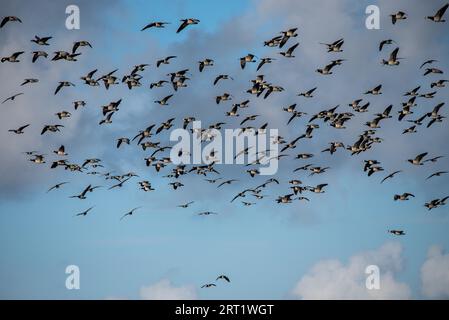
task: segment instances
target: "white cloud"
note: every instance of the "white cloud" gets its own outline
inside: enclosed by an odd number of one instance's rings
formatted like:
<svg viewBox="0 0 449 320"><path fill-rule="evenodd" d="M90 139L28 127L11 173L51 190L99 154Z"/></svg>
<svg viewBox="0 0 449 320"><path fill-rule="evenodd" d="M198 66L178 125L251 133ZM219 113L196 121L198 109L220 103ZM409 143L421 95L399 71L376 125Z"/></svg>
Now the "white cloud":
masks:
<svg viewBox="0 0 449 320"><path fill-rule="evenodd" d="M429 298L449 298L449 253L445 255L442 248L438 246L433 246L429 248L427 261L426 259L421 269L421 273L422 291L423 295Z"/></svg>
<svg viewBox="0 0 449 320"><path fill-rule="evenodd" d="M189 285L176 287L167 279L163 279L158 282L149 286L140 288L140 298L147 300L193 300L197 299L197 295L196 291L194 287Z"/></svg>
<svg viewBox="0 0 449 320"><path fill-rule="evenodd" d="M393 242L385 244L376 250L364 252L352 256L347 264L345 264L338 260L323 260L314 265L310 271L301 278L292 291L294 297L304 299L405 299L410 298L410 289L407 284L402 283L395 279L396 273L402 269L403 260L402 255L402 247L399 243ZM364 271L368 265L377 265L380 270L380 290L368 290L365 285L367 276Z"/></svg>

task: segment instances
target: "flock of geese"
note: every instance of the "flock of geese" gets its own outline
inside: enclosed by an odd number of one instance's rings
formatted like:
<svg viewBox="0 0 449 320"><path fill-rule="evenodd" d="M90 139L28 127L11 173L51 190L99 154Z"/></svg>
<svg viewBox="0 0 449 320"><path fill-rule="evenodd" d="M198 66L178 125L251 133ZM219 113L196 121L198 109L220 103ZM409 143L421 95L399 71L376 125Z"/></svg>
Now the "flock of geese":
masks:
<svg viewBox="0 0 449 320"><path fill-rule="evenodd" d="M233 203L239 201L244 206L252 206L266 197L282 205L289 204L295 201L309 201L308 193L324 194L329 184L306 185L296 176L301 171L311 176L323 175L332 168L303 162L318 155L309 153L287 154L298 146L302 139L312 139L322 125L327 124L336 129L346 129L345 124L359 113L369 112L370 102L358 98L348 104L346 111L337 106L319 111L311 115L301 134L289 141L280 136L274 138L280 149L278 160L289 157L299 164L291 173L292 179L284 182L274 176L252 187L246 188L231 197L229 201ZM398 110L391 104L381 112L375 113L373 119L365 123L365 128L352 144L332 140L321 152L333 155L341 150L346 150L351 155L361 155L383 141L377 134L381 123L395 117L398 124L410 123L409 127L403 129L402 134L415 134L420 127L428 127L441 124L446 117L442 113L445 103L439 101L431 111L421 113L416 120L411 117L420 100L434 99L439 90L445 87L448 80L440 78L444 72L435 65L439 61L432 59L423 62L417 69L429 82L430 92L422 92L421 85L403 94L407 100L402 102ZM195 117L187 115L181 120L171 117L161 123L153 123L126 137L117 137L113 144L119 149L134 144L149 154L143 160L144 166L154 168L156 173L165 172L164 178L172 179L167 185L174 190L182 189L187 182L180 177L189 174L201 175L207 185L215 185L219 192L224 192L228 185L241 183L239 179L223 177L215 162L202 165L173 165L168 154L172 146L162 144L160 135L174 127L189 128ZM188 67L168 74L158 81L144 84L142 74L150 64L134 65L129 72L119 77L116 69L101 75L97 75L97 68L80 77L84 86L103 86L107 90L122 83L131 90L144 85L151 90L170 85L174 92L153 102L169 113L172 97L180 90L187 88L196 69L200 73L213 70L215 60L208 58L197 62L196 68ZM62 145L51 152L55 158L48 162L51 169L62 168L70 172L80 172L101 177L110 182L109 190L122 188L133 180L140 179L134 171L116 175L103 169L106 165L100 158L90 158L79 164L69 161L70 152ZM282 86L270 82L259 73L251 82L251 87L242 91L248 96L243 102L236 102L233 94L226 92L213 98L219 106L231 104L229 111L224 112L224 118L237 117L259 99L267 99L272 95L284 91ZM256 70L263 68L279 59L292 59L299 48L299 42L293 41L300 33L299 28L290 28L263 42L263 46L279 50L278 54L282 56L258 58L255 54L249 53L239 59L242 72L249 72L250 65L257 63ZM63 60L73 63L81 59L84 51L94 49L88 40L76 41L69 51L53 51L52 61ZM51 54L44 49L51 46L52 36L34 36L32 40L37 50L31 52L31 63L41 63ZM59 122L51 120L41 130L41 135L62 134L65 128L64 124L73 114L63 109L54 115ZM120 99L101 106L102 119L98 125L111 125L123 101ZM409 166L429 168L443 156L424 152L408 159ZM325 78L337 72L349 61L337 57L315 71ZM363 171L367 176L379 175L386 170L377 159L362 159ZM249 181L260 174L257 166L263 158L269 157L270 151L258 152L256 162L244 165ZM295 102L279 111L288 114L287 126L294 125L296 120L308 114L297 109ZM259 127L250 125L262 117L257 114L248 114L240 123L242 133L248 129L265 130L268 126L268 121ZM330 43L321 43L330 56L344 52L345 39L341 38ZM225 124L224 120L198 131L190 130L201 138L202 143L213 139L210 133L211 129L221 129ZM395 68L401 63L398 46L380 63L387 68ZM44 165L49 161L45 152L25 151L25 155L36 165ZM82 200L105 186L89 184L70 198ZM445 205L449 197L443 194L423 204L428 211ZM26 56L24 51L18 51L0 59L2 63L20 63ZM445 23L444 16L449 4L446 4L433 15L425 17L432 23ZM175 33L179 33L200 23L197 18L182 19ZM170 22L155 21L140 28L142 32L166 28ZM14 23L23 23L19 17L7 16L2 19L0 28L14 28ZM77 85L69 81L61 81L55 85L54 96ZM218 74L210 85L217 87L224 81L233 81L236 75ZM142 207L138 206L121 214L117 219L124 221L141 212ZM390 14L393 26L410 17L404 11ZM156 61L154 66L158 71L178 56L171 55ZM2 104L20 102L20 96L27 94L24 90L3 99ZM31 124L23 124L9 130L10 134L25 135ZM136 183L143 192L156 191L149 180L141 180ZM415 196L409 192L393 195L393 201L412 201ZM381 95L383 88L380 84L363 92L365 97ZM317 86L293 95L313 100ZM379 181L383 183L394 178L406 169L402 168L389 172ZM284 186L288 191L279 195L267 194L273 186ZM88 104L83 100L73 101L74 112L79 112ZM379 52L396 43L390 38L379 43ZM48 193L64 188L69 182L64 180L49 188ZM85 217L94 212L95 205L74 215L77 217ZM429 172L427 180L446 175L448 171ZM39 79L24 79L20 86L24 88L37 83ZM201 216L217 215L217 211L206 211L196 212ZM176 207L183 209L189 208L195 204L193 200ZM387 230L394 235L405 235L405 230ZM250 148L245 148L237 157L251 154ZM218 152L213 149L208 158L214 159ZM222 275L216 279L231 282L227 276ZM213 287L216 283L208 283L201 287Z"/></svg>

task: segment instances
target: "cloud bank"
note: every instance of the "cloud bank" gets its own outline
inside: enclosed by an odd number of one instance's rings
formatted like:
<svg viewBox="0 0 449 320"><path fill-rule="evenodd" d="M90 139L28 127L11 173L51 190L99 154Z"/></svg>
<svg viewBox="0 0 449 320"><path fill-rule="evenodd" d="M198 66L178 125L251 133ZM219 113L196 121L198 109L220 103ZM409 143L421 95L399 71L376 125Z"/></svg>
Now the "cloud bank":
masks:
<svg viewBox="0 0 449 320"><path fill-rule="evenodd" d="M346 264L339 260L324 260L317 263L300 279L292 291L292 295L297 298L304 299L409 299L411 296L411 291L408 285L399 281L396 276L403 268L402 245L396 242L388 242L376 250L359 253L349 258L349 260ZM376 289L368 290L365 285L367 276L365 270L368 265L377 265L380 270L380 289Z"/></svg>
<svg viewBox="0 0 449 320"><path fill-rule="evenodd" d="M170 280L166 279L162 279L156 283L145 287L145 286L140 289L140 295L141 299L148 300L193 300L197 299L197 295L196 291L194 287L190 285L178 286L178 287L173 285Z"/></svg>

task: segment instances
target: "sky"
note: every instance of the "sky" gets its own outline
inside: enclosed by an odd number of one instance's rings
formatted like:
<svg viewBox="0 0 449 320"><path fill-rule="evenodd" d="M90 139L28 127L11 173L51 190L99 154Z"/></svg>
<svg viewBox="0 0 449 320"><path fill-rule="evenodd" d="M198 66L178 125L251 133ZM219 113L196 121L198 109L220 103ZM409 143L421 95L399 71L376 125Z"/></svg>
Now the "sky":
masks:
<svg viewBox="0 0 449 320"><path fill-rule="evenodd" d="M447 205L428 212L423 203L448 196L448 175L425 180L432 172L448 170L447 140L449 129L446 120L412 134L401 134L411 123L396 121L405 92L421 85L420 93L431 92L430 83L445 78L449 66L449 24L426 21L423 17L434 14L446 1L314 1L272 0L250 1L59 1L6 1L1 4L0 17L18 15L23 23L11 22L0 29L0 57L8 56L17 51L25 51L18 62L0 64L1 100L22 91L24 95L0 105L0 247L0 299L445 299L449 298L449 218ZM261 184L270 176L249 177L242 165L216 165L221 177L240 180L219 189L193 173L180 177L183 187L175 191L168 185L170 166L158 172L145 166L144 158L150 155L134 143L116 149L116 138L133 136L149 125L175 117L173 130L181 126L183 117L194 116L206 126L219 121L227 122L224 128L239 128L240 119L224 119L232 104L250 98L250 108L240 110L242 115L260 114L250 125L259 126L266 122L288 141L303 133L310 116L339 104L338 112L353 112L348 104L359 97L371 103L367 113L356 113L341 131L321 121L312 139L301 139L296 148L287 152L292 157L281 160L275 178L282 182L263 191L267 197L248 207L231 199L241 190ZM70 161L81 164L86 158L100 158L104 167L92 171L139 174L121 188L106 190L114 183L101 177L48 168L56 156L51 152L64 144ZM393 118L384 120L376 135L384 140L363 154L353 156L342 148L333 155L321 152L332 140L351 145L367 127L363 124L391 103ZM80 77L97 68L97 77L116 69L119 79L143 62L151 65L142 72L142 86L131 90L121 83L108 89L84 85ZM149 89L149 83L166 78L167 73L190 68L188 87L177 91L166 108L152 102L172 93L171 87ZM290 179L301 179L307 186L328 183L324 194L306 194L310 200L277 205L275 198L288 192ZM292 27L298 27L298 36L289 40L286 47L300 42L293 59L282 58L277 48L264 47L263 42ZM269 82L282 86L285 90L264 99L246 93L256 75L262 73ZM418 98L409 120L431 111L436 104L449 101L448 85L438 89L433 99ZM93 48L82 47L77 62L51 61L54 50L70 51L74 41L88 40ZM257 72L255 63L241 70L238 59L249 53L277 59ZM101 106L122 98L122 102L112 124L100 126ZM80 8L80 30L65 29L66 6L74 3ZM380 290L365 289L365 267L376 264L380 271ZM373 4L380 8L380 30L365 29L366 7ZM80 290L68 290L65 285L68 265L78 265L80 272ZM308 163L331 167L326 173L310 177L304 172L293 173L294 168ZM445 157L423 166L413 166L405 161L423 152ZM339 57L347 60L329 76L321 76L314 70ZM365 159L378 159L385 171L368 177L362 167ZM427 59L439 60L434 65L445 74L424 76L419 66ZM294 104L307 115L286 126L289 116L281 108ZM23 152L35 150L46 154L46 165L33 164ZM327 53L322 43L329 43L344 37L343 53ZM401 64L391 67L380 64L397 45ZM82 191L89 184L103 186L83 200L68 198ZM176 34L180 18L198 18L201 22ZM64 123L61 133L40 135L43 125ZM52 36L49 47L40 47L29 41L35 36ZM31 63L31 50L45 49L50 57ZM392 25L388 14L404 10L409 18ZM139 30L151 21L171 22L163 29ZM198 60L214 58L215 64L198 73ZM76 87L64 88L57 95L53 94L59 81L72 81ZM156 191L139 191L137 181L149 180ZM234 99L216 105L215 96L229 91ZM393 201L393 195L408 192L416 196L407 201ZM211 84L218 74L229 74L235 80L224 80L215 87ZM157 60L170 55L178 56L169 65L155 66ZM368 96L362 93L382 83L382 95ZM53 115L63 109L72 112L71 118L60 121ZM31 123L23 135L15 135L7 130ZM312 160L292 160L297 153L314 153ZM296 95L316 86L314 98L308 99ZM71 102L84 99L88 105L75 112ZM381 179L394 170L404 171L381 185ZM379 41L392 38L395 42L378 51ZM20 87L24 78L39 78L38 83ZM160 135L161 146L169 144L169 130ZM67 180L69 184L47 193L51 185ZM134 215L120 221L121 215L141 205ZM404 230L407 235L398 237L386 232L392 229ZM86 217L73 217L93 205L92 211ZM232 282L214 281L221 273L227 275ZM216 288L200 288L204 283L216 282ZM201 211L214 211L218 215L198 216ZM195 202L185 210L176 206L191 201ZM447 117L446 104L439 112Z"/></svg>

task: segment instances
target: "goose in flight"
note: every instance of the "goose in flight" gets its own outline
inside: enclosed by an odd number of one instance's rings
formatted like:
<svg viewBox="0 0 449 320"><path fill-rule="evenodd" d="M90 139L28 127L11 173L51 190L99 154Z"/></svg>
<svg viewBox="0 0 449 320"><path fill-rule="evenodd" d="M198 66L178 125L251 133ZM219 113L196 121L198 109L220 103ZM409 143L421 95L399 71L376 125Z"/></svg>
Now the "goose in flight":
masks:
<svg viewBox="0 0 449 320"><path fill-rule="evenodd" d="M215 287L217 286L213 283L208 283L203 285L202 284L201 288L208 288Z"/></svg>
<svg viewBox="0 0 449 320"><path fill-rule="evenodd" d="M51 36L47 37L42 37L42 38L35 35L35 39L30 40L30 41L35 43L39 45L43 45L46 46L50 45L48 43L48 41L53 38Z"/></svg>
<svg viewBox="0 0 449 320"><path fill-rule="evenodd" d="M14 22L14 21L22 23L21 19L15 16L7 16L3 18L0 24L0 28L3 28L6 24L6 23L10 22Z"/></svg>
<svg viewBox="0 0 449 320"><path fill-rule="evenodd" d="M199 71L202 72L204 68L204 67L209 66L213 66L214 64L214 60L206 58L206 59L203 60L198 62L199 64Z"/></svg>
<svg viewBox="0 0 449 320"><path fill-rule="evenodd" d="M47 190L47 193L55 189L60 189L62 185L64 185L68 183L69 182L62 182L60 183L59 183L53 186Z"/></svg>
<svg viewBox="0 0 449 320"><path fill-rule="evenodd" d="M251 170L246 170L246 171L251 177L255 177L256 175L260 174L259 170L255 169L249 169Z"/></svg>
<svg viewBox="0 0 449 320"><path fill-rule="evenodd" d="M327 169L330 169L330 167L321 167L317 166L319 167L312 167L308 169L312 172L308 175L311 176L316 174L320 174L326 172Z"/></svg>
<svg viewBox="0 0 449 320"><path fill-rule="evenodd" d="M411 90L406 92L404 95L404 96L408 96L415 97L419 96L419 93L418 92L421 87L422 86L418 86Z"/></svg>
<svg viewBox="0 0 449 320"><path fill-rule="evenodd" d="M313 92L318 88L316 87L313 88L305 92L299 93L298 96L302 96L306 98L312 98L313 96Z"/></svg>
<svg viewBox="0 0 449 320"><path fill-rule="evenodd" d="M345 147L343 143L341 142L329 142L330 146L327 148L321 151L322 152L328 152L332 155L336 152L338 148L343 148Z"/></svg>
<svg viewBox="0 0 449 320"><path fill-rule="evenodd" d="M449 199L449 196L446 197L441 199L436 199L432 200L429 202L424 204L424 206L428 208L428 210L430 210L446 204L446 200Z"/></svg>
<svg viewBox="0 0 449 320"><path fill-rule="evenodd" d="M280 54L287 58L291 58L296 57L293 54L294 50L298 47L299 43L299 42L289 48L287 51L283 52L279 52L279 54Z"/></svg>
<svg viewBox="0 0 449 320"><path fill-rule="evenodd" d="M2 57L0 61L3 63L6 61L13 63L21 62L18 59L19 56L24 53L24 51L14 52L11 56L6 57Z"/></svg>
<svg viewBox="0 0 449 320"><path fill-rule="evenodd" d="M218 81L222 80L229 79L233 80L233 78L226 74L220 74L222 75L218 75L215 79L213 83L214 87L218 82Z"/></svg>
<svg viewBox="0 0 449 320"><path fill-rule="evenodd" d="M114 185L107 189L110 190L118 187L119 188L123 187L123 184L128 181L131 177L126 178L125 180L121 181L117 184Z"/></svg>
<svg viewBox="0 0 449 320"><path fill-rule="evenodd" d="M265 58L261 58L259 61L259 63L257 67L256 71L260 71L259 70L263 65L269 63L273 63L271 62L277 59L274 58L267 57Z"/></svg>
<svg viewBox="0 0 449 320"><path fill-rule="evenodd" d="M146 191L144 192L153 191L156 189L152 188L152 187L150 182L148 181L143 181L139 182L139 183L141 190Z"/></svg>
<svg viewBox="0 0 449 320"><path fill-rule="evenodd" d="M425 76L429 74L443 74L443 71L437 68L426 68L426 69L423 75Z"/></svg>
<svg viewBox="0 0 449 320"><path fill-rule="evenodd" d="M16 93L18 94L14 94L14 95L9 97L2 101L2 104L8 101L9 100L14 101L16 97L25 94L23 93Z"/></svg>
<svg viewBox="0 0 449 320"><path fill-rule="evenodd" d="M405 192L407 193L404 193L400 195L397 194L393 196L394 201L400 200L403 201L409 200L409 197L416 197L413 194L409 193Z"/></svg>
<svg viewBox="0 0 449 320"><path fill-rule="evenodd" d="M341 46L343 45L344 41L344 39L342 38L337 40L332 43L329 44L325 43L319 43L326 46L327 46L328 53L329 52L342 52Z"/></svg>
<svg viewBox="0 0 449 320"><path fill-rule="evenodd" d="M248 116L245 118L240 122L240 126L244 124L244 123L248 121L252 121L256 120L256 118L260 115L252 115Z"/></svg>
<svg viewBox="0 0 449 320"><path fill-rule="evenodd" d="M172 182L168 184L171 185L174 190L178 190L177 189L182 187L185 185L178 181L174 181L176 182Z"/></svg>
<svg viewBox="0 0 449 320"><path fill-rule="evenodd" d="M224 185L226 184L229 185L234 182L235 182L239 181L235 179L229 179L231 180L227 180L221 183L216 187L219 188Z"/></svg>
<svg viewBox="0 0 449 320"><path fill-rule="evenodd" d="M158 88L163 87L164 83L168 83L168 81L164 80L159 80L159 81L151 83L150 85L150 89L154 89L152 88L156 87Z"/></svg>
<svg viewBox="0 0 449 320"><path fill-rule="evenodd" d="M93 77L94 75L97 71L97 69L91 71L85 76L83 76L80 78L86 82L84 83L92 86L99 85L97 79L96 81Z"/></svg>
<svg viewBox="0 0 449 320"><path fill-rule="evenodd" d="M435 82L432 82L430 86L432 88L436 87L440 88L445 87L445 83L448 82L449 82L449 80L442 79Z"/></svg>
<svg viewBox="0 0 449 320"><path fill-rule="evenodd" d="M169 76L170 76L170 81L173 82L175 78L179 78L183 77L188 73L189 69L182 69L184 70L180 70L176 72L173 72L166 75Z"/></svg>
<svg viewBox="0 0 449 320"><path fill-rule="evenodd" d="M89 212L89 211L93 209L94 208L93 206L91 207L86 210L75 215L76 216L86 216Z"/></svg>
<svg viewBox="0 0 449 320"><path fill-rule="evenodd" d="M183 208L188 208L192 203L193 205L194 201L190 201L190 202L184 204L178 205L178 207Z"/></svg>
<svg viewBox="0 0 449 320"><path fill-rule="evenodd" d="M437 119L439 116L439 110L446 104L443 102L438 104L433 108L433 110L432 111L424 115L433 119Z"/></svg>
<svg viewBox="0 0 449 320"><path fill-rule="evenodd" d="M221 275L217 277L216 280L217 281L221 279L224 280L229 283L231 282L229 278L230 277L228 277L225 275Z"/></svg>
<svg viewBox="0 0 449 320"><path fill-rule="evenodd" d="M161 64L165 64L167 65L169 64L171 59L177 58L177 56L168 56L162 59L157 61L156 64L156 66L158 69Z"/></svg>
<svg viewBox="0 0 449 320"><path fill-rule="evenodd" d="M443 175L443 174L447 174L449 172L445 171L440 171L433 173L426 178L426 180L431 179L433 177L439 177Z"/></svg>
<svg viewBox="0 0 449 320"><path fill-rule="evenodd" d="M44 156L46 155L37 154L33 154L34 158L28 160L30 160L30 161L35 163L38 164L42 164L46 163L45 160Z"/></svg>
<svg viewBox="0 0 449 320"><path fill-rule="evenodd" d="M69 198L77 198L81 200L87 199L86 198L86 194L91 191L92 186L91 185L90 183L79 195L74 195Z"/></svg>
<svg viewBox="0 0 449 320"><path fill-rule="evenodd" d="M285 31L281 31L282 37L282 38L279 44L279 48L282 48L288 40L292 37L297 37L299 33L295 32L299 29L297 28L292 28Z"/></svg>
<svg viewBox="0 0 449 320"><path fill-rule="evenodd" d="M44 51L33 51L32 54L33 54L32 63L35 63L38 58L41 57L47 58L48 56L48 54Z"/></svg>
<svg viewBox="0 0 449 320"><path fill-rule="evenodd" d="M190 18L186 19L179 20L182 21L181 25L179 27L176 32L177 33L181 32L184 29L188 26L190 25L194 25L199 23L201 21L198 19L193 18Z"/></svg>
<svg viewBox="0 0 449 320"><path fill-rule="evenodd" d="M86 102L82 100L78 100L73 102L74 108L76 110L80 107L84 107L86 104ZM120 103L121 99L119 101L115 103L113 102L112 101L110 105L118 104L117 105Z"/></svg>
<svg viewBox="0 0 449 320"><path fill-rule="evenodd" d="M391 173L384 178L382 179L381 183L382 183L388 179L391 179L392 178L397 174L401 172L402 172L402 170L399 170L395 171Z"/></svg>
<svg viewBox="0 0 449 320"><path fill-rule="evenodd" d="M437 62L439 61L434 59L431 59L424 61L421 65L419 69L422 69L425 65L430 64L434 64L432 63Z"/></svg>
<svg viewBox="0 0 449 320"><path fill-rule="evenodd" d="M125 137L122 137L117 139L117 143L116 148L118 148L124 143L128 145L130 144L130 139Z"/></svg>
<svg viewBox="0 0 449 320"><path fill-rule="evenodd" d="M322 189L328 185L329 184L320 184L315 187L309 187L309 190L315 193L323 193L326 192Z"/></svg>
<svg viewBox="0 0 449 320"><path fill-rule="evenodd" d="M281 150L281 152L283 152L288 149L292 149L296 148L296 143L299 142L297 141L303 137L301 136L300 136L296 138L289 142L290 143L285 144Z"/></svg>
<svg viewBox="0 0 449 320"><path fill-rule="evenodd" d="M75 86L74 84L68 81L60 81L59 84L56 89L54 93L55 96L63 87L65 87Z"/></svg>
<svg viewBox="0 0 449 320"><path fill-rule="evenodd" d="M446 11L449 6L449 3L445 5L436 12L434 16L427 16L426 18L434 22L445 22L444 18L443 20L443 15L444 15Z"/></svg>
<svg viewBox="0 0 449 320"><path fill-rule="evenodd" d="M228 93L224 92L226 93L221 94L223 95L216 96L215 100L216 102L216 104L218 104L222 101L225 101L232 100L232 95Z"/></svg>
<svg viewBox="0 0 449 320"><path fill-rule="evenodd" d="M254 54L250 54L250 53L245 56L240 58L240 63L241 69L244 69L246 65L246 63L253 63L257 61L253 59L256 57Z"/></svg>
<svg viewBox="0 0 449 320"><path fill-rule="evenodd" d="M53 133L61 131L58 129L65 126L57 124L55 125L45 125L42 130L41 133L42 136L45 132L50 131L48 132L53 132Z"/></svg>
<svg viewBox="0 0 449 320"><path fill-rule="evenodd" d="M388 230L386 231L394 235L399 236L407 234L402 230Z"/></svg>
<svg viewBox="0 0 449 320"><path fill-rule="evenodd" d="M437 162L438 159L443 158L443 156L438 156L431 158L424 161L423 162L423 163L428 162Z"/></svg>
<svg viewBox="0 0 449 320"><path fill-rule="evenodd" d="M427 124L427 128L429 128L433 123L438 122L442 122L443 119L447 117L444 116L438 115L435 117L433 117L431 121Z"/></svg>
<svg viewBox="0 0 449 320"><path fill-rule="evenodd" d="M323 75L329 75L334 73L331 70L336 64L332 62L332 63L329 64L324 67L325 68L319 69L321 68L316 69L316 73L317 72Z"/></svg>
<svg viewBox="0 0 449 320"><path fill-rule="evenodd" d="M423 153L422 153L418 155L413 159L408 159L407 161L414 165L423 165L423 163L422 161L424 157L429 153L425 152Z"/></svg>
<svg viewBox="0 0 449 320"><path fill-rule="evenodd" d="M398 111L399 116L398 117L398 121L400 121L406 116L410 114L413 114L413 111L410 110L412 106L413 105L404 105L401 111Z"/></svg>
<svg viewBox="0 0 449 320"><path fill-rule="evenodd" d="M8 130L8 132L12 132L16 134L22 134L25 132L22 130L26 129L29 126L31 125L29 124L22 126L16 129L12 129Z"/></svg>
<svg viewBox="0 0 449 320"><path fill-rule="evenodd" d="M428 115L426 112L424 115L419 118L415 120L406 120L409 122L413 123L413 124L421 126L422 125L424 120L428 117Z"/></svg>
<svg viewBox="0 0 449 320"><path fill-rule="evenodd" d="M282 36L277 36L267 41L264 41L264 46L273 47L275 47L279 45L282 39Z"/></svg>
<svg viewBox="0 0 449 320"><path fill-rule="evenodd" d="M54 56L52 59L52 61L64 60L69 61L77 61L76 57L82 54L78 53L71 53L64 51L56 51Z"/></svg>
<svg viewBox="0 0 449 320"><path fill-rule="evenodd" d="M402 134L416 133L417 132L416 127L416 125L414 125L410 127L403 130ZM408 121L410 121L409 119Z"/></svg>
<svg viewBox="0 0 449 320"><path fill-rule="evenodd" d="M398 46L397 48L393 50L390 54L389 59L387 60L382 59L382 64L385 65L398 65L401 63L397 60L401 59L397 57L397 55L399 50Z"/></svg>
<svg viewBox="0 0 449 320"><path fill-rule="evenodd" d="M436 93L436 91L431 92L418 95L420 96L418 97L422 97L425 98L430 99L434 98L434 96Z"/></svg>
<svg viewBox="0 0 449 320"><path fill-rule="evenodd" d="M116 83L117 77L113 76L112 74L118 70L116 69L108 74L104 75L97 80L98 81L102 80L104 84L106 89L108 90L111 85L119 84L118 83L117 81Z"/></svg>
<svg viewBox="0 0 449 320"><path fill-rule="evenodd" d="M302 160L311 158L315 155L307 153L301 153L297 155L296 155L295 159L302 159Z"/></svg>
<svg viewBox="0 0 449 320"><path fill-rule="evenodd" d="M393 26L399 20L403 20L407 19L407 15L406 13L402 11L397 11L399 12L390 15L392 22Z"/></svg>
<svg viewBox="0 0 449 320"><path fill-rule="evenodd" d="M123 215L120 219L121 220L125 218L126 216L130 216L134 214L133 213L137 210L141 208L142 207L138 207L134 208L128 212Z"/></svg>
<svg viewBox="0 0 449 320"><path fill-rule="evenodd" d="M160 133L161 131L165 129L166 130L170 129L173 125L172 123L175 119L176 118L171 118L161 124L156 131L156 134Z"/></svg>
<svg viewBox="0 0 449 320"><path fill-rule="evenodd" d="M78 48L80 47L87 46L91 48L92 48L92 45L87 41L77 41L76 43L75 41L72 49L72 54L75 54Z"/></svg>
<svg viewBox="0 0 449 320"><path fill-rule="evenodd" d="M100 161L101 163L101 160L96 158L90 158L92 159L87 159L83 162L82 166L84 169L87 165L91 165L93 166L99 163Z"/></svg>
<svg viewBox="0 0 449 320"><path fill-rule="evenodd" d="M364 94L368 94L377 95L382 94L381 90L382 86L381 84L377 86L372 89L365 92Z"/></svg>
<svg viewBox="0 0 449 320"><path fill-rule="evenodd" d="M133 141L139 138L137 144L140 144L144 139L152 136L151 130L153 129L155 125L152 125L140 131L139 132L132 140Z"/></svg>
<svg viewBox="0 0 449 320"><path fill-rule="evenodd" d="M382 51L382 48L386 45L392 44L395 43L394 40L390 39L388 39L381 41L379 44L379 51Z"/></svg>
<svg viewBox="0 0 449 320"><path fill-rule="evenodd" d="M295 195L293 194L287 194L285 195L279 196L276 200L277 203L287 204L288 203L292 203L292 201L291 197Z"/></svg>
<svg viewBox="0 0 449 320"><path fill-rule="evenodd" d="M295 104L297 103L293 104L287 107L283 107L283 111L290 113L294 113L296 111L295 109L297 104Z"/></svg>
<svg viewBox="0 0 449 320"><path fill-rule="evenodd" d="M374 172L384 171L384 169L380 166L370 166L368 170L368 177L372 176Z"/></svg>
<svg viewBox="0 0 449 320"><path fill-rule="evenodd" d="M147 29L154 28L152 27L157 28L165 28L166 23L167 24L171 24L168 22L152 22L144 26L141 30L142 31L146 30Z"/></svg>
<svg viewBox="0 0 449 320"><path fill-rule="evenodd" d="M21 84L20 86L27 85L25 84L37 83L39 80L35 78L26 78Z"/></svg>
<svg viewBox="0 0 449 320"><path fill-rule="evenodd" d="M59 156L65 156L69 155L65 152L65 148L64 145L62 145L57 149L59 150L55 150L52 152Z"/></svg>
<svg viewBox="0 0 449 320"><path fill-rule="evenodd" d="M211 179L203 179L209 183L213 184L222 179L224 178L219 177L221 178Z"/></svg>
<svg viewBox="0 0 449 320"><path fill-rule="evenodd" d="M201 215L199 216L204 215L204 216L211 215L215 215L218 213L209 211L203 211L205 212L200 212L196 215Z"/></svg>
<svg viewBox="0 0 449 320"><path fill-rule="evenodd" d="M174 95L172 94L169 95L160 100L155 100L154 103L156 103L162 106L165 106L169 104L167 103L169 99Z"/></svg>

